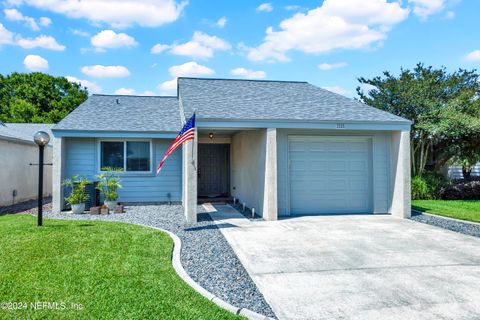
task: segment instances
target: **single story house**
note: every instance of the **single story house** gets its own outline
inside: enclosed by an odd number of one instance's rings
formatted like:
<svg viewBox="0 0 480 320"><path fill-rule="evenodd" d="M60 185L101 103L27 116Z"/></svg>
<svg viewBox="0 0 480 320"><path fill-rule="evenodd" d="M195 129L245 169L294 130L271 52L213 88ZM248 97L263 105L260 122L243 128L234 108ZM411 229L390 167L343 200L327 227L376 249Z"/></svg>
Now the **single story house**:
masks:
<svg viewBox="0 0 480 320"><path fill-rule="evenodd" d="M46 124L24 123L4 123L0 121L0 206L8 206L20 202L37 198L38 194L38 166L31 166L30 163L37 164L39 154L38 147L33 140L33 135L38 131L44 131L52 135L50 130L53 125ZM51 166L45 166L44 171L44 196L50 196L52 192L52 175ZM44 155L45 163L51 163L52 159L52 145L51 143L45 148Z"/></svg>
<svg viewBox="0 0 480 320"><path fill-rule="evenodd" d="M177 201L183 204L187 221L196 222L198 198L234 197L267 220L275 220L279 217L312 214L363 214L388 213L400 217L410 217L410 121L320 88L306 82L189 78L178 78L177 96L135 96L93 95L53 128L54 140L53 205L55 212L63 209L62 179L79 174L93 178L104 167L111 166L123 168L119 202L156 202ZM185 122L195 111L197 120L195 140L187 142L168 158L160 174L156 175L155 168Z"/></svg>

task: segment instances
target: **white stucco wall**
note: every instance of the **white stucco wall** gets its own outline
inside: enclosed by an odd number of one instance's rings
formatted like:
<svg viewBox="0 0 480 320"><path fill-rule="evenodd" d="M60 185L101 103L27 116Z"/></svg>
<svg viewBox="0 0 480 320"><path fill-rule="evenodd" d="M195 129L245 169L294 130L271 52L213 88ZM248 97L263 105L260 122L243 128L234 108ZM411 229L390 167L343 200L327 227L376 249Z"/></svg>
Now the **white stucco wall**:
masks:
<svg viewBox="0 0 480 320"><path fill-rule="evenodd" d="M232 137L231 150L231 195L236 198L241 202L245 202L247 207L251 208L255 208L257 214L262 215L264 203L265 177L266 143L267 134L265 129L247 130L236 134Z"/></svg>
<svg viewBox="0 0 480 320"><path fill-rule="evenodd" d="M14 202L17 203L23 201L37 198L38 186L38 166L30 166L29 163L38 163L38 145L7 140L0 140L0 206L10 205ZM52 171L51 166L44 166L44 196L50 196L52 192ZM52 146L45 147L44 161L47 163L52 163ZM13 190L17 190L17 197L13 198Z"/></svg>
<svg viewBox="0 0 480 320"><path fill-rule="evenodd" d="M390 213L394 216L401 218L409 218L411 215L411 171L410 148L410 131L392 131L391 155L391 204Z"/></svg>

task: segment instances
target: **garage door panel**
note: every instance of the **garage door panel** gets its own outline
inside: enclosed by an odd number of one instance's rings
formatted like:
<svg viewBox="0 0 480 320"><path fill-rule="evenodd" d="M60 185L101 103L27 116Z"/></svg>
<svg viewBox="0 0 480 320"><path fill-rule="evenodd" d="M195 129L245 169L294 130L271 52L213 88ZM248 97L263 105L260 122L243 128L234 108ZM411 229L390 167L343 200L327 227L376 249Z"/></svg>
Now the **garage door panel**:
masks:
<svg viewBox="0 0 480 320"><path fill-rule="evenodd" d="M372 212L371 205L371 142L369 138L349 137L296 136L289 140L289 158L290 214L367 213Z"/></svg>
<svg viewBox="0 0 480 320"><path fill-rule="evenodd" d="M330 161L328 164L328 169L332 171L345 171L347 168L347 161Z"/></svg>
<svg viewBox="0 0 480 320"><path fill-rule="evenodd" d="M353 160L349 162L349 169L352 171L358 171L365 172L367 169L368 164L367 161L362 160L358 161Z"/></svg>

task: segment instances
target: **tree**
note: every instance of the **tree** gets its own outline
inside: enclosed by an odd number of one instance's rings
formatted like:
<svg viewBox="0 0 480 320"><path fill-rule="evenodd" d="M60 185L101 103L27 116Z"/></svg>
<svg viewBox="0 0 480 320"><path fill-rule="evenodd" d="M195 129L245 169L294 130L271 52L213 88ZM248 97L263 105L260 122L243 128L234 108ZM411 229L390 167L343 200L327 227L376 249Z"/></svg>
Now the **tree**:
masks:
<svg viewBox="0 0 480 320"><path fill-rule="evenodd" d="M413 70L401 69L400 75L396 76L386 70L383 75L368 79L362 77L357 80L362 84L370 85L371 89L365 93L360 86L356 88L361 101L371 106L384 110L413 121L411 136L412 174L419 175L424 173L428 158L432 156L432 149L439 150L435 155L435 170L444 165L455 155L470 154L480 146L480 103L478 98L480 94L479 75L474 71L469 71L461 69L450 74L445 68L435 69L419 63Z"/></svg>
<svg viewBox="0 0 480 320"><path fill-rule="evenodd" d="M0 121L7 122L13 122L30 123L34 122L43 123L56 123L62 119L88 98L88 90L77 83L72 83L63 77L56 77L46 74L37 72L31 73L15 73L5 76L0 75Z"/></svg>

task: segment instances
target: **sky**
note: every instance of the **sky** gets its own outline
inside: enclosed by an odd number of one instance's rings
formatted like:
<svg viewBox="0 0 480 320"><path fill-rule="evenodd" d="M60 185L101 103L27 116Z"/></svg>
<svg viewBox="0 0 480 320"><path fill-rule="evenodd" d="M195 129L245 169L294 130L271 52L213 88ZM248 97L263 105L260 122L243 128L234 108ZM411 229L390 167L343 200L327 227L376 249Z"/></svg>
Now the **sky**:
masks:
<svg viewBox="0 0 480 320"><path fill-rule="evenodd" d="M302 0L281 0L268 2L249 0L236 1L226 0L43 0L0 0L0 73L41 71L58 76L64 76L87 87L91 93L151 95L176 95L176 78L180 76L251 79L308 81L313 84L350 97L355 97L358 77L372 78L387 70L397 74L401 68L412 68L419 62L436 67L445 66L449 71L480 68L480 36L478 25L480 14L480 0Z"/></svg>

